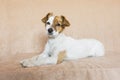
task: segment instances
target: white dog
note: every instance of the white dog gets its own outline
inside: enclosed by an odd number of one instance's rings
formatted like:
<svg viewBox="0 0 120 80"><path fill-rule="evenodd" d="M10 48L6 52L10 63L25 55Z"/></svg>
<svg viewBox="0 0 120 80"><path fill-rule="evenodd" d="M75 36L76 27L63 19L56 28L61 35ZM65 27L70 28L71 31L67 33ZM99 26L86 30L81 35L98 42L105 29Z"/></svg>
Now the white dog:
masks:
<svg viewBox="0 0 120 80"><path fill-rule="evenodd" d="M29 59L24 59L26 60L21 61L22 66L25 67L29 67L42 65L51 64L55 64L59 63L63 60L72 60L76 59L83 58L91 56L93 57L96 56L103 56L104 54L104 47L102 43L94 39L86 39L76 40L70 37L65 36L62 32L66 27L70 26L70 24L67 19L63 16L53 16L53 14L52 13L48 13L42 20L43 23L45 23L45 27L49 38L47 42L44 50L40 55L33 57Z"/></svg>

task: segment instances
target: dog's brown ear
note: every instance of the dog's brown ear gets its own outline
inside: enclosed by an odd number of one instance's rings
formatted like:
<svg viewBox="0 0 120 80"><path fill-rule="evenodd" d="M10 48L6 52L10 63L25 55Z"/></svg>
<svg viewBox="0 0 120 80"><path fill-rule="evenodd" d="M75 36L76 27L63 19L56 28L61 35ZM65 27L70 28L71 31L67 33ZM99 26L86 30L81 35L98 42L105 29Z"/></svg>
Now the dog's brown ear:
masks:
<svg viewBox="0 0 120 80"><path fill-rule="evenodd" d="M63 27L67 27L71 25L70 24L68 20L63 16L61 16L62 20L62 25Z"/></svg>
<svg viewBox="0 0 120 80"><path fill-rule="evenodd" d="M50 16L53 16L53 13L48 13L45 17L41 19L43 23L47 23L46 22Z"/></svg>

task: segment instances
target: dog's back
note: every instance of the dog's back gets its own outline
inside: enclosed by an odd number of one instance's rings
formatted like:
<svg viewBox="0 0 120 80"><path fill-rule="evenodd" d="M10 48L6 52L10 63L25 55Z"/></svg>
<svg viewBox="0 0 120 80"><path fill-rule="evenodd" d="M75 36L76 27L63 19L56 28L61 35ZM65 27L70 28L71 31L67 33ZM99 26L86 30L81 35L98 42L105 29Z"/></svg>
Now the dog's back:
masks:
<svg viewBox="0 0 120 80"><path fill-rule="evenodd" d="M91 39L86 39L76 40L70 39L72 40L68 39L68 42L66 39L67 43L66 41L67 45L66 50L67 54L66 59L68 58L69 59L74 59L87 57L92 56L103 56L104 54L104 47L101 42L97 41L99 40Z"/></svg>

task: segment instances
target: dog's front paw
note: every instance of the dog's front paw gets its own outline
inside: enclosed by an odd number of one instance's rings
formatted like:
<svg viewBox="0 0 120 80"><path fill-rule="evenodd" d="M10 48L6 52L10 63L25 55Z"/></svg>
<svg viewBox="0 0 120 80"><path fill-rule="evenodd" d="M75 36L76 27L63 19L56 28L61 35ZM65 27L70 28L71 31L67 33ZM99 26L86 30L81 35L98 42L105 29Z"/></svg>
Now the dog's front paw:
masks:
<svg viewBox="0 0 120 80"><path fill-rule="evenodd" d="M30 59L27 59L20 61L20 65L21 63L22 67L26 68L27 67L33 67L34 65Z"/></svg>

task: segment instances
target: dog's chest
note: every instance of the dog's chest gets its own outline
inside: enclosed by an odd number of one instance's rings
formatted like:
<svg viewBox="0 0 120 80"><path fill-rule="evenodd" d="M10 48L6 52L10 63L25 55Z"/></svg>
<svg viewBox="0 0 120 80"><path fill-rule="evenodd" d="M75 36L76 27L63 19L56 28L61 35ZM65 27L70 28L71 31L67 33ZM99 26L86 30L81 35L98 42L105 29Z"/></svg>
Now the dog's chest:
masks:
<svg viewBox="0 0 120 80"><path fill-rule="evenodd" d="M56 40L53 40L49 41L49 55L57 54L61 51L64 50L64 44L62 40L60 39Z"/></svg>

